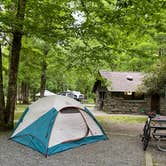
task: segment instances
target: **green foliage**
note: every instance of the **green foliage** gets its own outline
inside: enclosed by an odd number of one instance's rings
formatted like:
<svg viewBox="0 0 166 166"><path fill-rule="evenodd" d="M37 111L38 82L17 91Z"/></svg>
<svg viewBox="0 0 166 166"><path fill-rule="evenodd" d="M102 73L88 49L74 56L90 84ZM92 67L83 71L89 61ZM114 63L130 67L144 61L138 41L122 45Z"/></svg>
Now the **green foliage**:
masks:
<svg viewBox="0 0 166 166"><path fill-rule="evenodd" d="M23 25L23 32L24 36L22 43L21 57L19 67L18 84L23 81L27 82L30 86L31 91L38 91L40 86L41 66L43 59L47 61L47 83L46 88L54 92L60 92L68 89L75 90L79 90L87 96L93 97L91 91L99 70L103 69L117 71L153 71L149 67L166 55L166 36L165 32L166 22L166 6L164 1L158 0L109 0L84 0L76 1L60 0L62 1L44 0L40 1L32 0L27 2L26 15ZM10 46L5 41L8 38L9 44L13 28L19 28L19 22L16 22L15 15L17 1L6 0L1 3L5 10L0 10L0 36L5 37L4 44L3 52L4 58L4 77L7 78L8 63L8 57ZM80 15L79 19L73 18L73 14ZM46 47L49 53L45 56L44 51ZM160 81L165 77L162 74ZM104 85L109 83L102 81ZM7 79L5 79L5 84L7 84ZM162 59L162 63L166 60Z"/></svg>
<svg viewBox="0 0 166 166"><path fill-rule="evenodd" d="M152 66L150 74L147 78L147 79L144 80L146 86L147 86L149 94L150 93L159 93L164 94L166 89L166 71L165 73L166 69L166 57L162 57L157 63Z"/></svg>

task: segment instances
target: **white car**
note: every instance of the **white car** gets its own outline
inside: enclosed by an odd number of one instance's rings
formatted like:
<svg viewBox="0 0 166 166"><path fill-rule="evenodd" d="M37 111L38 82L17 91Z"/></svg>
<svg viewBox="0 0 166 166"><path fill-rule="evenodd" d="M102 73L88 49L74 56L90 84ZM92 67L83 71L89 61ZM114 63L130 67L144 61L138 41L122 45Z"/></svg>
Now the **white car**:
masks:
<svg viewBox="0 0 166 166"><path fill-rule="evenodd" d="M59 95L66 96L71 98L75 98L74 97L73 93L72 93L68 91L64 91L64 92L59 93Z"/></svg>
<svg viewBox="0 0 166 166"><path fill-rule="evenodd" d="M82 101L84 99L84 95L78 91L72 91L73 96L74 94L74 99L79 100L77 101Z"/></svg>
<svg viewBox="0 0 166 166"><path fill-rule="evenodd" d="M59 93L59 95L67 96L72 98L78 101L82 102L84 98L84 95L78 91L68 91L70 90Z"/></svg>

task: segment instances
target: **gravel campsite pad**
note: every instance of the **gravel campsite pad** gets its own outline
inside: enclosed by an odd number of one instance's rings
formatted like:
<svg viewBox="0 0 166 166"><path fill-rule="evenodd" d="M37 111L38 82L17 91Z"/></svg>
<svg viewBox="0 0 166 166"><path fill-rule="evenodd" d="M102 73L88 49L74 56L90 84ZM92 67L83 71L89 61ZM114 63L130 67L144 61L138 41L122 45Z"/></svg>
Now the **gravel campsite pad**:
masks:
<svg viewBox="0 0 166 166"><path fill-rule="evenodd" d="M145 153L142 149L142 145L140 140L140 136L142 125L136 125L127 124L129 125L119 124L110 124L110 128L107 127L106 131L109 138L110 139L106 141L102 141L86 145L70 150L50 156L51 157L45 158L44 156L37 152L20 144L7 139L10 137L11 133L0 133L0 166L32 166L36 165L47 166L45 165L54 166L145 166ZM158 162L159 163L158 159L161 160L160 166L166 164L165 153L160 152L159 155L156 147L150 146L148 150L152 151L152 156L155 156L154 161L158 166Z"/></svg>
<svg viewBox="0 0 166 166"><path fill-rule="evenodd" d="M87 145L60 153L51 156L47 158L35 151L20 144L14 142L8 139L11 133L3 133L0 137L0 166L10 166L8 165L17 166L19 165L24 166L44 165L55 166L93 166L121 166L129 165L134 166L141 166L144 161L144 154L139 144L139 138L136 136L127 136L117 135L117 133L113 134L108 133L109 139L108 141L102 141L95 143Z"/></svg>

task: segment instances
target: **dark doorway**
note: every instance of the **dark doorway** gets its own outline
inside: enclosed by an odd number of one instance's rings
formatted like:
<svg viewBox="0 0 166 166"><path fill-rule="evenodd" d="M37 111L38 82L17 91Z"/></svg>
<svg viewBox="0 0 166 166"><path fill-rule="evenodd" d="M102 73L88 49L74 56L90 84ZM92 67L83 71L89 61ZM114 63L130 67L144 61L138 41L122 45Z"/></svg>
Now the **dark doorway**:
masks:
<svg viewBox="0 0 166 166"><path fill-rule="evenodd" d="M160 114L160 98L159 94L155 93L157 94L153 94L151 97L151 111L153 111L157 113L158 114Z"/></svg>
<svg viewBox="0 0 166 166"><path fill-rule="evenodd" d="M106 92L104 91L100 91L99 94L100 105L99 106L99 110L102 110L104 105L104 103L106 96Z"/></svg>

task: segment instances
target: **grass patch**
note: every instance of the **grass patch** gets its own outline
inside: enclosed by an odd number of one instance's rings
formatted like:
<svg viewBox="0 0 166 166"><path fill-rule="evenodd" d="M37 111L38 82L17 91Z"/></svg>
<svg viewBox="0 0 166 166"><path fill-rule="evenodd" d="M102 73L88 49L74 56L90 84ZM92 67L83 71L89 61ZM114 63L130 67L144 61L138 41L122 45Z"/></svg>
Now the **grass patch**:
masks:
<svg viewBox="0 0 166 166"><path fill-rule="evenodd" d="M15 115L14 116L14 120L19 120L21 116L24 111L28 106L28 105L27 105L20 104L16 105Z"/></svg>
<svg viewBox="0 0 166 166"><path fill-rule="evenodd" d="M118 123L116 122L123 123L144 123L146 121L147 117L139 116L129 116L125 115L127 116L96 116L97 120L102 123L109 122L114 122Z"/></svg>
<svg viewBox="0 0 166 166"><path fill-rule="evenodd" d="M21 104L17 104L16 107L15 111L18 112L18 111L21 112L19 111L23 112L28 106L28 105Z"/></svg>
<svg viewBox="0 0 166 166"><path fill-rule="evenodd" d="M14 119L15 120L19 120L23 112L15 112Z"/></svg>
<svg viewBox="0 0 166 166"><path fill-rule="evenodd" d="M139 124L138 125L143 123L144 124L147 118L148 117L140 116L132 116L124 115L120 116L119 114L118 116L112 115L114 116L110 115L112 116L96 116L96 118L102 126L104 128L105 132L109 132L106 134L110 133L111 128L112 124L127 125L135 125Z"/></svg>

